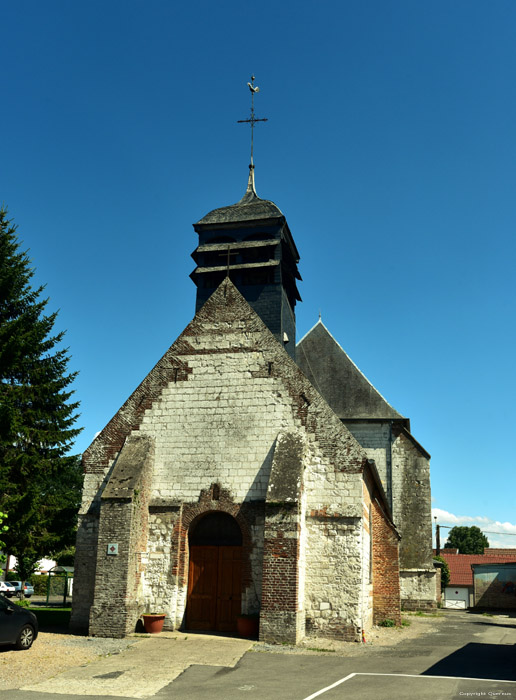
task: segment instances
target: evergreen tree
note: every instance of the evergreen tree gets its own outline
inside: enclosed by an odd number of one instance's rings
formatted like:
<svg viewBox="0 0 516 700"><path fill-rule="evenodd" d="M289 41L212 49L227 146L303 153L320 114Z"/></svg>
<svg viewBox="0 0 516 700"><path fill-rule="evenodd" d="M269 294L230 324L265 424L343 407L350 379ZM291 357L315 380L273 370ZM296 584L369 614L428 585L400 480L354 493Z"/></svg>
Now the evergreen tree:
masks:
<svg viewBox="0 0 516 700"><path fill-rule="evenodd" d="M8 526L2 522L7 518L6 514L0 511L0 536L8 530ZM0 563L3 563L6 559L4 554L2 553L5 548L5 542L0 539Z"/></svg>
<svg viewBox="0 0 516 700"><path fill-rule="evenodd" d="M0 209L0 511L9 513L9 530L3 534L6 552L18 558L25 579L37 560L73 543L75 518L79 501L81 477L78 458L67 454L79 430L74 426L78 404L69 401L73 392L69 389L76 373L67 373L68 353L61 345L64 333L52 334L57 313L44 315L48 299L41 299L42 287L33 289L29 283L34 274L27 253L20 251L15 227L8 219L6 209Z"/></svg>
<svg viewBox="0 0 516 700"><path fill-rule="evenodd" d="M456 526L450 529L444 548L457 548L460 554L483 554L484 548L489 547L489 542L487 538L478 527L474 526Z"/></svg>

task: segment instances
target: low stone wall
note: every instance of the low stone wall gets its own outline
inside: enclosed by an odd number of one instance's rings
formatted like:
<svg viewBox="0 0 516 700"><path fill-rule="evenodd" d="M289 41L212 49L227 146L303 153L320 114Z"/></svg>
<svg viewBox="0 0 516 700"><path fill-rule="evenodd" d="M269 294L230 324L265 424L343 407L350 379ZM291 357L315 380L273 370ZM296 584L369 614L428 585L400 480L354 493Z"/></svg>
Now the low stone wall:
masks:
<svg viewBox="0 0 516 700"><path fill-rule="evenodd" d="M437 609L436 594L436 573L435 569L405 569L400 572L401 601L403 609L408 611L429 610Z"/></svg>

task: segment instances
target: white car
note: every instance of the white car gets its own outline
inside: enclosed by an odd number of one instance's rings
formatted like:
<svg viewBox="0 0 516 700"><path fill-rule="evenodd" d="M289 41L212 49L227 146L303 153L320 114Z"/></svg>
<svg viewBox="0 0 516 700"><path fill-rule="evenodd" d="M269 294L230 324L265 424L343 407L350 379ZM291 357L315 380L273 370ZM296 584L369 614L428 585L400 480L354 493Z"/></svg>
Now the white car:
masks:
<svg viewBox="0 0 516 700"><path fill-rule="evenodd" d="M4 595L5 596L10 597L14 596L16 592L15 588L11 583L4 581L0 581L0 593Z"/></svg>

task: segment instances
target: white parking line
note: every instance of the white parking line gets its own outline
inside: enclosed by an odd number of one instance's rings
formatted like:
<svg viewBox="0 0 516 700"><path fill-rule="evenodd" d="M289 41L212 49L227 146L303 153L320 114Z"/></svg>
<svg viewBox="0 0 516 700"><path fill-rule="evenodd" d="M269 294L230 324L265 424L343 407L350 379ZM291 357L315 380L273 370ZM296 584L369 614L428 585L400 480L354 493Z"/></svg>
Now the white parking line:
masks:
<svg viewBox="0 0 516 700"><path fill-rule="evenodd" d="M305 698L302 700L311 700L334 688L350 679L351 678L359 674L353 673L343 678L329 686L328 686Z"/></svg>
<svg viewBox="0 0 516 700"><path fill-rule="evenodd" d="M312 700L356 676L372 676L395 677L420 678L458 680L462 680L479 682L502 683L516 683L515 681L494 679L475 678L467 677L439 676L428 675L406 674L369 673L352 673L345 677L303 699L304 700Z"/></svg>

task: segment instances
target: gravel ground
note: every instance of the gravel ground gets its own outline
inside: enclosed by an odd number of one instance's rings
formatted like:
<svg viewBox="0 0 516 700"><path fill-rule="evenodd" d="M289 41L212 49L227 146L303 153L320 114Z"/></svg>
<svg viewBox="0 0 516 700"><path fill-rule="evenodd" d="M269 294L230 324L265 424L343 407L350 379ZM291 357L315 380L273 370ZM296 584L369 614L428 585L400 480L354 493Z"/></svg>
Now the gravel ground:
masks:
<svg viewBox="0 0 516 700"><path fill-rule="evenodd" d="M315 638L306 638L298 646L280 645L273 645L260 643L256 644L253 650L259 652L303 654L330 654L338 656L356 656L372 651L376 648L395 645L407 639L413 639L423 634L432 633L436 628L436 618L441 618L444 614L438 612L431 614L420 615L405 613L403 617L405 625L401 627L373 627L366 635L366 643L348 642L343 642L331 639Z"/></svg>
<svg viewBox="0 0 516 700"><path fill-rule="evenodd" d="M59 633L40 632L31 649L24 651L13 650L9 647L0 647L0 687L4 690L20 688L26 685L31 685L52 677L74 666L83 666L102 656L117 654L127 649L138 640L133 638L115 639L95 638Z"/></svg>
<svg viewBox="0 0 516 700"><path fill-rule="evenodd" d="M60 633L41 632L32 647L26 651L14 651L7 647L0 647L0 686L3 690L14 689L34 684L53 677L64 671L76 666L84 666L102 656L112 655L120 653L139 641L138 637L119 639L96 638ZM303 643L296 647L258 643L254 647L253 651L262 652L306 654L324 653L341 656L353 656L366 652L370 648L395 645L404 640L414 638L433 631L436 616L421 617L414 615L408 615L404 617L411 624L400 628L389 628L375 627L366 635L366 645L352 642L340 642L333 640L308 638Z"/></svg>

